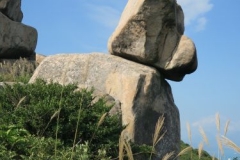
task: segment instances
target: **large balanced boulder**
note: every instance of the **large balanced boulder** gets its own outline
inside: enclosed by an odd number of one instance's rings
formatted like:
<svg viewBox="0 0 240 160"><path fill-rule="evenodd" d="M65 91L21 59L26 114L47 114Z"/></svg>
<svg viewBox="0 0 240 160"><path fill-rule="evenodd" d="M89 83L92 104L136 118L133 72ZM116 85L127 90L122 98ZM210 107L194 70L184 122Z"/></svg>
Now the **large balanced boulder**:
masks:
<svg viewBox="0 0 240 160"><path fill-rule="evenodd" d="M0 12L1 12L5 15L10 19L14 21L21 22L23 18L23 14L21 10L21 0L0 0Z"/></svg>
<svg viewBox="0 0 240 160"><path fill-rule="evenodd" d="M158 120L162 115L165 117L165 121L162 133L166 131L164 138L155 147L157 154L152 159L157 160L162 159L164 155L173 151L176 155L179 151L180 143L180 131L179 112L177 107L175 106L170 86L156 69L124 59L120 57L104 54L95 53L91 54L62 54L46 57L37 68L29 82L30 84L40 78L49 81L57 82L61 84L77 83L81 86L93 87L97 90L107 94L120 102L121 106L122 119L123 125L127 125L127 127L124 131L124 136L129 139L138 144L147 144L152 145L153 136L156 124ZM138 157L138 160L145 160L145 157Z"/></svg>
<svg viewBox="0 0 240 160"><path fill-rule="evenodd" d="M176 81L181 81L185 75L194 72L197 66L196 51L194 44L189 38L188 41L180 42L187 38L182 38L184 31L184 15L182 9L176 2L176 0L129 0L123 12L119 23L116 29L110 38L109 37L108 47L110 54L120 56L130 60L156 67L163 72L165 78ZM181 53L181 56L177 56L182 62L181 65L179 63L175 64L176 61L172 60L175 55ZM188 58L184 60L180 59L185 57L186 53ZM188 50L188 45L190 46L191 50ZM169 63L171 63L171 67L168 67ZM179 50L184 51L185 52L179 52Z"/></svg>
<svg viewBox="0 0 240 160"><path fill-rule="evenodd" d="M13 21L11 20L0 12L0 58L3 59L17 59L21 57L26 58L31 57L35 57L35 50L37 42L37 31L36 29L18 22Z"/></svg>

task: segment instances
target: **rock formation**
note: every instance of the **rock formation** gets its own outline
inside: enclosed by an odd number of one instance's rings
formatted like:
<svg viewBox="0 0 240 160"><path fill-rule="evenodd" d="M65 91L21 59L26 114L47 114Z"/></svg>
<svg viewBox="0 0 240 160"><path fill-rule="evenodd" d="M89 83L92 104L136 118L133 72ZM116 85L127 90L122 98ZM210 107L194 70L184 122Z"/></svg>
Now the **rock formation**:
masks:
<svg viewBox="0 0 240 160"><path fill-rule="evenodd" d="M183 14L181 7L177 4L175 0L129 0L123 13L118 26L113 34L109 39L108 46L110 55L96 53L90 54L63 54L46 57L40 64L29 82L32 83L38 78L63 84L76 83L81 87L93 87L101 93L108 95L114 102L118 102L118 106L113 109L121 110L122 118L122 123L127 126L123 133L126 138L138 144L147 144L152 145L154 130L159 117L164 116L165 118L162 133L166 132L162 140L157 143L155 147L156 153L152 158L154 160L162 159L167 153L174 152L172 159L179 153L180 145L180 123L179 112L174 102L170 86L165 79L177 81L181 81L187 73L188 75L197 69L197 62L196 49L194 44L190 39L183 35L184 31ZM139 156L136 160L144 160L147 158Z"/></svg>
<svg viewBox="0 0 240 160"><path fill-rule="evenodd" d="M37 33L36 29L21 23L23 16L21 9L21 0L0 0L0 59L17 59L21 57L24 58L28 58L35 57L35 50L37 42Z"/></svg>
<svg viewBox="0 0 240 160"><path fill-rule="evenodd" d="M161 114L165 116L164 132L167 131L164 137L164 140L157 144L156 148L158 155L158 159L164 155L173 151L179 151L180 135L180 130L179 113L177 108L174 103L170 87L158 71L154 68L142 65L116 56L103 54L93 54L71 54L57 55L46 57L43 62L39 65L31 79L30 83L34 82L38 78L50 81L52 80L61 84L77 83L81 86L92 87L92 85L95 89L108 94L116 100L121 102L122 121L124 125L128 125L124 133L125 137L138 144L147 144L151 145L156 123Z"/></svg>
<svg viewBox="0 0 240 160"><path fill-rule="evenodd" d="M185 75L191 73L197 69L197 63L196 50L193 42L189 39L183 36L184 30L184 16L181 7L177 4L175 0L159 0L155 1L147 0L129 0L124 10L119 23L115 31L109 39L108 46L110 54L119 56L148 65L156 67L164 74L165 78L176 81L181 81ZM176 58L182 62L176 64Z"/></svg>
<svg viewBox="0 0 240 160"><path fill-rule="evenodd" d="M21 10L21 0L0 0L0 12L1 12L10 19L17 22L21 22L23 18L23 14Z"/></svg>

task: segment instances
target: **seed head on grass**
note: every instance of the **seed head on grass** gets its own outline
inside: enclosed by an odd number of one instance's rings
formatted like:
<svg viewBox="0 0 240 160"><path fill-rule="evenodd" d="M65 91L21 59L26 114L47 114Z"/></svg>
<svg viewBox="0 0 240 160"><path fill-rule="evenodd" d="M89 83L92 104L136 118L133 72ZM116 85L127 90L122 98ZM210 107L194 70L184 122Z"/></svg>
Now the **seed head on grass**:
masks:
<svg viewBox="0 0 240 160"><path fill-rule="evenodd" d="M220 116L218 112L216 115L216 125L218 133L220 133Z"/></svg>
<svg viewBox="0 0 240 160"><path fill-rule="evenodd" d="M206 134L203 128L201 127L200 126L199 131L202 137L204 142L208 145L209 145L209 142Z"/></svg>
<svg viewBox="0 0 240 160"><path fill-rule="evenodd" d="M16 107L16 110L26 98L26 96L25 96L21 98L18 103Z"/></svg>
<svg viewBox="0 0 240 160"><path fill-rule="evenodd" d="M225 137L228 131L228 127L230 123L230 121L229 119L226 123L224 130L224 135Z"/></svg>
<svg viewBox="0 0 240 160"><path fill-rule="evenodd" d="M221 142L226 146L234 150L239 153L240 153L240 147L238 146L232 141L231 140L224 136L223 135L220 139Z"/></svg>
<svg viewBox="0 0 240 160"><path fill-rule="evenodd" d="M204 144L205 143L201 142L198 147L198 154L200 160L201 158L201 157L203 149Z"/></svg>
<svg viewBox="0 0 240 160"><path fill-rule="evenodd" d="M190 146L187 147L178 153L178 154L175 158L176 160L176 158L181 156L189 152L190 151L192 151L192 147Z"/></svg>
<svg viewBox="0 0 240 160"><path fill-rule="evenodd" d="M101 117L99 121L98 120L97 128L102 124L104 120L108 113L104 113Z"/></svg>
<svg viewBox="0 0 240 160"><path fill-rule="evenodd" d="M165 119L164 116L161 116L158 120L155 127L155 130L153 138L153 147L155 147L158 142L162 139L166 132L165 132L161 135L159 135L162 129L164 122Z"/></svg>
<svg viewBox="0 0 240 160"><path fill-rule="evenodd" d="M218 146L218 148L220 151L221 155L225 154L224 153L222 142L219 136L216 137L216 138Z"/></svg>
<svg viewBox="0 0 240 160"><path fill-rule="evenodd" d="M190 143L191 146L192 144L192 137L191 130L189 122L187 122L186 126L187 128L188 136Z"/></svg>
<svg viewBox="0 0 240 160"><path fill-rule="evenodd" d="M169 153L168 153L161 159L164 160L168 160L174 155L174 151Z"/></svg>

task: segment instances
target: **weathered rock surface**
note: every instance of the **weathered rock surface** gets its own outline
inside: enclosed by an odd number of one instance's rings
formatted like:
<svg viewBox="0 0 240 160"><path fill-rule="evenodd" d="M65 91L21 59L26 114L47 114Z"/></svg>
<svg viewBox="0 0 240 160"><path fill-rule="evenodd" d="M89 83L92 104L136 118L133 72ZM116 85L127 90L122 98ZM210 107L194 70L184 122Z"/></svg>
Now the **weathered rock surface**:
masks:
<svg viewBox="0 0 240 160"><path fill-rule="evenodd" d="M191 59L192 61L181 60L186 55L192 57L196 57L196 49L188 50L188 47L181 44L185 44L185 42L180 42L186 38L182 38L184 31L184 15L181 7L177 4L175 0L159 0L155 1L149 0L129 0L123 12L119 23L116 29L110 38L109 37L108 47L110 54L120 56L128 59L155 67L165 72L165 78L176 81L182 80L185 74L191 73L195 70L197 66L193 67L191 64L196 63L197 59L195 58ZM175 64L177 61L172 61L173 57L177 57L174 55L180 53L184 55L176 56L184 63L179 68L179 64ZM193 43L189 38L188 43L195 47ZM175 78L175 71L181 72ZM171 63L171 67L168 67L169 63ZM185 52L180 52L176 50L180 50ZM179 76L184 73L184 75L180 77Z"/></svg>
<svg viewBox="0 0 240 160"><path fill-rule="evenodd" d="M176 50L170 60L162 63L163 64L160 70L161 70L161 73L163 73L165 77L171 80L177 81L181 81L187 73L188 74L189 74L193 72L197 69L198 64L197 57L196 49L194 44L191 39L183 35L181 38Z"/></svg>
<svg viewBox="0 0 240 160"><path fill-rule="evenodd" d="M40 64L46 57L47 56L37 53L36 54L35 61L38 63L36 64Z"/></svg>
<svg viewBox="0 0 240 160"><path fill-rule="evenodd" d="M0 58L5 59L16 59L20 57L28 58L29 57L33 57L33 54L35 54L35 50L37 42L37 33L36 29L18 22L15 22L11 20L4 15L0 12Z"/></svg>
<svg viewBox="0 0 240 160"><path fill-rule="evenodd" d="M21 22L23 18L23 14L21 10L21 0L0 0L0 12L1 12L9 18L14 21Z"/></svg>
<svg viewBox="0 0 240 160"><path fill-rule="evenodd" d="M122 119L123 124L129 124L124 132L125 137L130 139L138 144L152 144L152 138L155 128L155 124L160 116L164 115L166 119L163 128L163 132L167 131L163 139L156 145L157 155L158 156L151 158L155 160L160 159L167 153L173 151L177 154L179 150L180 136L180 131L179 112L174 102L169 84L164 79L156 69L133 62L116 56L103 54L93 53L95 54L69 54L49 56L45 58L35 71L34 75L30 78L30 83L34 82L37 78L40 78L48 81L52 80L63 84L75 83L86 86L93 87L100 91L109 95L115 99L120 101L121 105ZM145 159L144 157L138 157L138 160Z"/></svg>

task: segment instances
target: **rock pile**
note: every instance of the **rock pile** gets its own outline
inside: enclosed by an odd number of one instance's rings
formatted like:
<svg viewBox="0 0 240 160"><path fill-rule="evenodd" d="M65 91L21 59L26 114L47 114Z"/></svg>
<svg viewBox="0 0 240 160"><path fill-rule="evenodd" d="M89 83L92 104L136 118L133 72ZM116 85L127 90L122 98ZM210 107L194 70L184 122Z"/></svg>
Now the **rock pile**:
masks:
<svg viewBox="0 0 240 160"><path fill-rule="evenodd" d="M155 145L156 153L152 158L154 160L162 159L166 154L174 151L173 160L179 152L180 146L180 123L179 112L174 102L170 86L165 79L177 81L181 81L185 75L191 73L197 69L197 61L196 50L194 44L190 39L183 35L184 30L183 13L181 7L177 4L175 0L158 0L154 1L150 0L129 0L123 13L118 26L108 42L109 54L94 53L90 54L60 54L47 57L43 60L36 70L30 81L31 84L38 78L63 84L76 83L81 87L93 87L100 92L108 95L113 98L115 102L119 102L117 107L121 109L122 121L127 127L124 131L125 138L129 139L135 143L152 145L154 130L159 117L164 116L165 118L163 129L160 133L165 133L164 138ZM136 160L144 160L148 158L139 156Z"/></svg>
<svg viewBox="0 0 240 160"><path fill-rule="evenodd" d="M184 15L182 10L175 0L158 0L154 1L148 0L129 0L121 17L119 24L109 40L108 45L110 54L119 56L141 63L151 66L153 66L160 70L163 75L168 79L176 81L181 81L185 75L191 73L197 69L197 63L196 50L194 44L190 39L183 35L184 31Z"/></svg>
<svg viewBox="0 0 240 160"><path fill-rule="evenodd" d="M37 31L36 29L21 23L23 16L23 14L21 10L21 0L0 0L0 59L17 59L21 57L24 58L30 58L34 59L35 57L35 50L37 42Z"/></svg>

